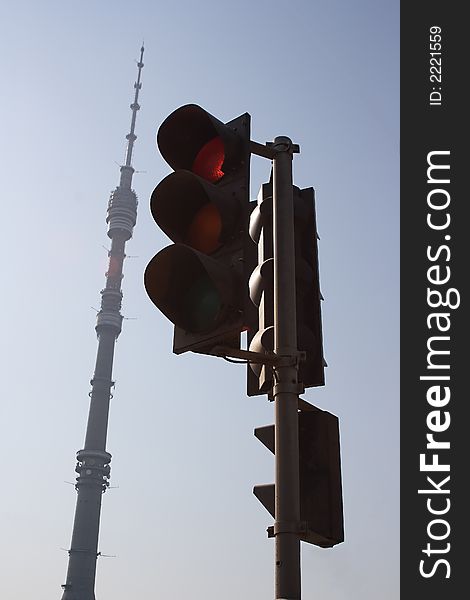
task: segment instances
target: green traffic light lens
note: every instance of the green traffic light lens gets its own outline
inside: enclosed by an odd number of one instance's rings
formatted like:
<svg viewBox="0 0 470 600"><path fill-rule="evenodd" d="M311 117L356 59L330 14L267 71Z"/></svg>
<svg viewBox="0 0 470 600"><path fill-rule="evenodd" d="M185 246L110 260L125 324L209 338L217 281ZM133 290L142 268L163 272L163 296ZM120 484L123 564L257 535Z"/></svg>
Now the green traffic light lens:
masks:
<svg viewBox="0 0 470 600"><path fill-rule="evenodd" d="M192 166L192 170L195 174L212 183L218 182L225 174L222 170L222 168L225 158L225 153L223 140L219 135L206 142L199 151L195 158Z"/></svg>
<svg viewBox="0 0 470 600"><path fill-rule="evenodd" d="M178 327L189 333L209 333L217 329L233 308L237 301L234 295L234 275L231 269L215 260L182 244L175 244L160 251L150 262L145 271L144 282L149 297L160 310Z"/></svg>
<svg viewBox="0 0 470 600"><path fill-rule="evenodd" d="M211 283L208 277L202 277L194 282L187 291L182 303L181 310L187 330L192 332L197 333L209 330L216 326L218 317L222 307L221 299L216 289Z"/></svg>

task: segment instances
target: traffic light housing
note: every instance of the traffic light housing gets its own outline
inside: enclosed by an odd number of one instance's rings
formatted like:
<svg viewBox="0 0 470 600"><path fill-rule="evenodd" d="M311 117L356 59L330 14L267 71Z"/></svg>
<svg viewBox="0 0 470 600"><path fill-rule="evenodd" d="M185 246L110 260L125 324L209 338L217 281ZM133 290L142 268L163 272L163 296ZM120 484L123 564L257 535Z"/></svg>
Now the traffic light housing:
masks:
<svg viewBox="0 0 470 600"><path fill-rule="evenodd" d="M250 299L259 312L255 328L248 330L248 349L253 352L261 353L272 352L274 348L274 274L272 180L268 183L262 184L257 197L257 204L250 216L249 233L252 240L257 244L258 258L257 265L251 274L248 282ZM247 392L249 396L270 392L273 385L273 371L272 366L260 363L249 363L247 371Z"/></svg>
<svg viewBox="0 0 470 600"><path fill-rule="evenodd" d="M299 455L301 540L324 548L333 546L344 541L343 513L339 433L339 421L335 415L317 408L304 401L300 401L302 408L298 411L299 427ZM275 484L256 485L252 492L275 519ZM275 453L275 428L273 424L255 429L255 435L271 452ZM273 536L273 530L269 527L268 535Z"/></svg>
<svg viewBox="0 0 470 600"><path fill-rule="evenodd" d="M224 124L197 105L190 104L179 108L167 117L160 127L157 136L157 143L163 158L175 170L158 184L151 196L151 210L154 220L174 243L156 254L146 268L144 279L145 287L151 300L175 326L173 351L178 354L189 350L209 354L214 346L223 345L239 349L240 345L240 332L247 328L252 312L248 299L246 256L251 251L248 241L250 154L250 116L246 114Z"/></svg>
<svg viewBox="0 0 470 600"><path fill-rule="evenodd" d="M318 251L314 192L313 188L300 189L293 185L296 292L296 317L298 350L305 352L305 360L299 363L299 380L304 388L324 385L324 365L321 316L321 296L319 282ZM251 212L249 230L250 236L258 246L258 264L249 279L249 292L252 303L258 307L258 326L248 331L248 344L251 351L262 353L268 353L274 351L274 270L273 247L273 187L271 182L262 185L259 193L256 208ZM272 366L250 363L247 372L247 394L252 396L270 392L273 385L273 371Z"/></svg>
<svg viewBox="0 0 470 600"><path fill-rule="evenodd" d="M324 370L326 364L323 354L323 347L321 309L322 296L320 289L318 251L315 202L314 188L299 189L294 186L294 218L295 242L296 296L297 339L299 351L306 351L306 359L299 364L299 380L305 388L325 385Z"/></svg>

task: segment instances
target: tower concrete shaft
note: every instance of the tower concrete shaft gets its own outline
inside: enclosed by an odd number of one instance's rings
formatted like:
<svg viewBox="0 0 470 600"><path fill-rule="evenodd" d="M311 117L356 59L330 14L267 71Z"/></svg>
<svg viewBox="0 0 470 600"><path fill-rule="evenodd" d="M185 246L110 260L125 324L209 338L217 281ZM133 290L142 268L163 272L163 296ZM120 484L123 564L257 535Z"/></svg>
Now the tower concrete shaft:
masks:
<svg viewBox="0 0 470 600"><path fill-rule="evenodd" d="M121 283L126 242L132 237L137 215L137 197L131 187L134 170L131 164L133 146L136 139L135 126L137 112L140 108L138 102L143 64L144 47L142 45L138 67L138 77L134 86L135 92L134 102L130 106L132 111L131 130L126 137L128 141L125 163L121 168L120 185L111 193L107 213L108 232L111 242L105 288L101 292L101 307L97 317L96 331L98 338L98 345L94 375L91 381L90 406L84 448L77 453L76 480L77 499L66 581L63 587L62 600L95 600L95 580L102 495L109 486L111 454L106 451L106 445L110 399L113 385L112 372L115 342L121 331L123 317L120 312L122 299Z"/></svg>

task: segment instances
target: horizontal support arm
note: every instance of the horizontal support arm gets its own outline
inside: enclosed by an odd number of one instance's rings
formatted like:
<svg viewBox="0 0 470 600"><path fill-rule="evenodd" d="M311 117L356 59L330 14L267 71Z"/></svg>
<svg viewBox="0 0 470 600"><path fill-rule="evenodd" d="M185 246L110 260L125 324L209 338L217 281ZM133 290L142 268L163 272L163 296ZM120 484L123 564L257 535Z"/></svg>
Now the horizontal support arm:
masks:
<svg viewBox="0 0 470 600"><path fill-rule="evenodd" d="M209 353L216 356L224 358L235 358L242 359L255 364L262 364L272 366L294 366L300 361L305 360L305 352L299 352L293 356L278 356L273 353L268 354L249 351L241 349L237 349L220 345L221 346L214 346Z"/></svg>

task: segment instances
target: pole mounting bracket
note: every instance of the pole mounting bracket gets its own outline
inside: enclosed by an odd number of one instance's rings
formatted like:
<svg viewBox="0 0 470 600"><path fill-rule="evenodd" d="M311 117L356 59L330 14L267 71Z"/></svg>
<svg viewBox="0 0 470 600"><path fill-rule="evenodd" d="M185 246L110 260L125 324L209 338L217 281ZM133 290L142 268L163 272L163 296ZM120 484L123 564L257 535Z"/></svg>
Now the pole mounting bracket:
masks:
<svg viewBox="0 0 470 600"><path fill-rule="evenodd" d="M280 147L281 145L274 142L268 142L264 145L258 142L254 141L250 141L250 152L258 156L272 160L276 157L279 152L287 151L291 153L300 153L300 148L298 144L293 144L291 141L290 144L285 147Z"/></svg>
<svg viewBox="0 0 470 600"><path fill-rule="evenodd" d="M236 349L228 346L219 345L215 346L206 353L223 358L233 358L245 360L246 362L256 364L261 364L274 367L279 367L298 366L299 363L306 360L306 352L298 351L291 355L278 355L273 352L263 353L240 349Z"/></svg>
<svg viewBox="0 0 470 600"><path fill-rule="evenodd" d="M278 521L280 522L275 522L274 526L267 527L268 538L272 538L279 534L284 533L289 533L302 534L307 533L308 529L306 521L293 522L284 521L286 522Z"/></svg>
<svg viewBox="0 0 470 600"><path fill-rule="evenodd" d="M267 142L266 145L274 154L274 157L278 155L281 152L287 152L291 154L300 153L300 147L298 144L294 144L291 139L285 136L278 136L274 142Z"/></svg>
<svg viewBox="0 0 470 600"><path fill-rule="evenodd" d="M274 400L278 394L289 393L299 395L305 393L305 388L301 382L296 382L292 383L288 382L275 383L272 389L272 396Z"/></svg>

